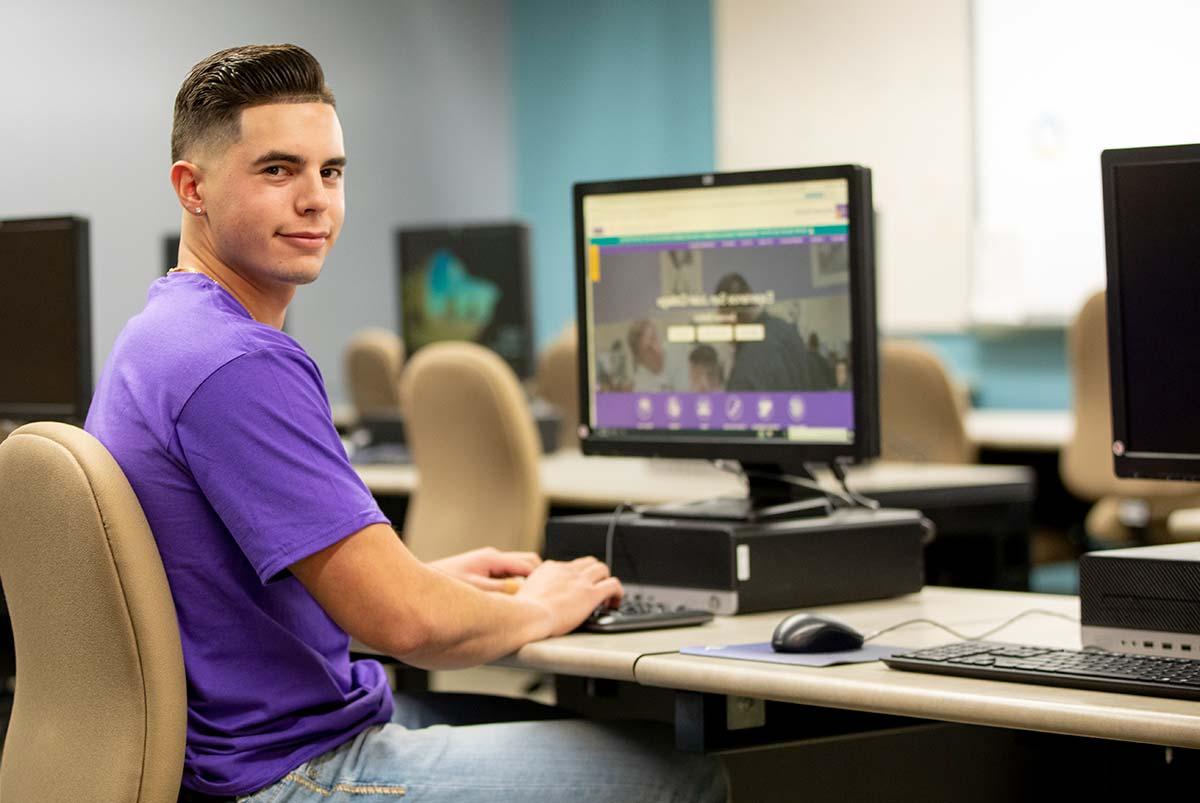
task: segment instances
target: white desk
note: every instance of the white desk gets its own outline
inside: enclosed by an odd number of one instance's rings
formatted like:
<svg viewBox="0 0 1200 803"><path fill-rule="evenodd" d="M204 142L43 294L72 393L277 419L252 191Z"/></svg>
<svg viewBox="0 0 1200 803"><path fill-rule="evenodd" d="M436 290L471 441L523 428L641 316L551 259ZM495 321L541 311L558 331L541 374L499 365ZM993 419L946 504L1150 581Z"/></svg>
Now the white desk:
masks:
<svg viewBox="0 0 1200 803"><path fill-rule="evenodd" d="M897 671L878 663L812 668L678 654L684 646L742 643L767 640L783 612L722 618L701 627L627 634L577 634L527 645L505 662L542 671L635 681L639 685L905 716L941 721L1200 749L1200 702L1148 697ZM970 633L981 632L1021 611L1041 607L1078 617L1077 597L927 587L921 593L893 599L822 608L865 632L910 618L929 617ZM1079 625L1058 618L1031 616L1013 624L992 639L1078 649ZM953 638L931 626L918 625L881 636L882 643L919 647L951 642Z"/></svg>
<svg viewBox="0 0 1200 803"><path fill-rule="evenodd" d="M1067 410L1015 410L973 409L966 414L965 426L969 439L981 448L1015 451L1059 451L1072 436L1074 428L1073 414Z"/></svg>

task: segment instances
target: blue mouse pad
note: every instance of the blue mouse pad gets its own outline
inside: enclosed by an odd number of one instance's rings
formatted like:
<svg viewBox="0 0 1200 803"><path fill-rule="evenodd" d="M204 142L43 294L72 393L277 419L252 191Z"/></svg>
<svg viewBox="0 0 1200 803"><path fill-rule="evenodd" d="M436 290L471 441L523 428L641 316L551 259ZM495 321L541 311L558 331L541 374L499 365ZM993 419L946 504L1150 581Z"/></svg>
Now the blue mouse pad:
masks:
<svg viewBox="0 0 1200 803"><path fill-rule="evenodd" d="M785 653L775 652L767 642L734 645L685 647L679 651L684 654L773 663L818 667L876 661L903 652L908 651L912 648L881 645L865 645L857 650L826 653Z"/></svg>

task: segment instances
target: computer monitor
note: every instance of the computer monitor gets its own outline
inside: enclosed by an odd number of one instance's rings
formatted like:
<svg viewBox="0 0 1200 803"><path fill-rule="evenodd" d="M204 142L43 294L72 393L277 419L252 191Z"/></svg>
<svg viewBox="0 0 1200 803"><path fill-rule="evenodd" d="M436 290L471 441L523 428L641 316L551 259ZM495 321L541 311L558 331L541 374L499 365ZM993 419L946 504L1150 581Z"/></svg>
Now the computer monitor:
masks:
<svg viewBox="0 0 1200 803"><path fill-rule="evenodd" d="M534 352L530 301L529 228L516 222L490 225L439 226L399 229L397 235L400 330L409 354L431 343L448 340L473 341L490 349L503 358L521 379L533 376Z"/></svg>
<svg viewBox="0 0 1200 803"><path fill-rule="evenodd" d="M178 258L181 236L177 233L163 236L163 249L162 253L163 259L162 270L163 276L178 264Z"/></svg>
<svg viewBox="0 0 1200 803"><path fill-rule="evenodd" d="M1200 144L1103 151L1101 159L1106 244L1108 341L1112 408L1112 446L1115 473L1122 477L1200 480L1200 219Z"/></svg>
<svg viewBox="0 0 1200 803"><path fill-rule="evenodd" d="M0 364L0 419L20 421L51 419L81 423L86 415L92 392L90 279L88 221L66 216L62 218L0 221L0 269L6 300L0 319L0 349L4 356Z"/></svg>
<svg viewBox="0 0 1200 803"><path fill-rule="evenodd" d="M803 472L805 463L869 458L879 453L877 358L874 294L873 224L870 171L857 165L695 175L575 184L574 197L581 376L581 447L586 454L738 459L747 470L751 486L748 512L780 500L782 485L755 479Z"/></svg>

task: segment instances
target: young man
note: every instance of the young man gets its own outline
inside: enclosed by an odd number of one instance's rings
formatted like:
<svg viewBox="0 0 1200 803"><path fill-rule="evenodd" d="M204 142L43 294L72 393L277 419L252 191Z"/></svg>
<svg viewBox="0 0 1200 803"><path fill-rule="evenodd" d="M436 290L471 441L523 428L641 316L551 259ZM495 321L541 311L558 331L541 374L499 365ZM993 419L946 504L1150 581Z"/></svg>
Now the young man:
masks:
<svg viewBox="0 0 1200 803"><path fill-rule="evenodd" d="M347 461L336 434L318 368L298 344L279 330L297 286L314 281L343 224L345 152L334 101L316 61L301 47L246 46L220 52L195 65L176 97L170 178L184 211L178 269L153 284L146 307L120 334L96 391L86 427L108 447L129 478L157 540L176 605L188 682L188 733L181 801L246 800L276 803L407 800L721 800L724 795L719 769L710 760L673 754L658 737L569 720L418 729L402 725L437 721L437 707L393 699L379 663L348 660L348 635L409 663L426 668L460 667L489 661L535 640L572 631L596 605L621 596L620 584L599 561L542 562L534 555L482 550L425 565L406 550ZM505 576L525 576L515 595L495 590Z"/></svg>

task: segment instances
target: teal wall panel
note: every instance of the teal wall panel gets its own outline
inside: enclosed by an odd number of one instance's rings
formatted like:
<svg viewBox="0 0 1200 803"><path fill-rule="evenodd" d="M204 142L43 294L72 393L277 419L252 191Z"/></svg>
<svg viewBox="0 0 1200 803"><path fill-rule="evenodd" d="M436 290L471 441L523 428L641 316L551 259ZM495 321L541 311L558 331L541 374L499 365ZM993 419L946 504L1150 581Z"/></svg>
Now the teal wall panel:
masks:
<svg viewBox="0 0 1200 803"><path fill-rule="evenodd" d="M533 293L537 342L543 345L575 317L571 184L577 181L712 171L714 154L712 10L710 0L614 0L588 3L557 0L513 0L511 6L518 214L532 225Z"/></svg>

